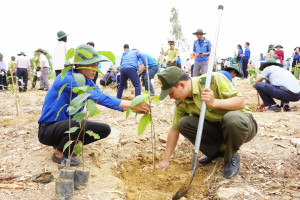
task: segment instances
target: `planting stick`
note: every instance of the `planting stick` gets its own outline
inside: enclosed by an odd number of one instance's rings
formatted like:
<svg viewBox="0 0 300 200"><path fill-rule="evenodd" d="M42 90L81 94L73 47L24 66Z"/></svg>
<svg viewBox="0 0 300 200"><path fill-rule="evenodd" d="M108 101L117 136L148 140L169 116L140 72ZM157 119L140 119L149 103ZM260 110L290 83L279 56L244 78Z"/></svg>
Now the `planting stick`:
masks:
<svg viewBox="0 0 300 200"><path fill-rule="evenodd" d="M201 109L198 126L193 155L191 166L191 170L188 178L175 194L172 199L177 200L184 196L187 192L195 176L198 169L197 164L198 159L198 155L200 147L201 140L204 123L205 117L206 107L206 103L202 101ZM223 8L223 5L219 5L218 8L218 20L216 28L215 37L212 46L212 50L210 54L210 58L207 75L206 78L205 88L210 88L213 67L215 58L216 50L218 39L220 27Z"/></svg>
<svg viewBox="0 0 300 200"><path fill-rule="evenodd" d="M147 85L148 83L148 97L150 108L150 113L151 129L152 146L153 160L153 167L155 170L156 164L156 145L154 128L152 116L151 102L150 93L151 95L150 88L150 78L149 74L147 58L146 59L146 70L148 82Z"/></svg>

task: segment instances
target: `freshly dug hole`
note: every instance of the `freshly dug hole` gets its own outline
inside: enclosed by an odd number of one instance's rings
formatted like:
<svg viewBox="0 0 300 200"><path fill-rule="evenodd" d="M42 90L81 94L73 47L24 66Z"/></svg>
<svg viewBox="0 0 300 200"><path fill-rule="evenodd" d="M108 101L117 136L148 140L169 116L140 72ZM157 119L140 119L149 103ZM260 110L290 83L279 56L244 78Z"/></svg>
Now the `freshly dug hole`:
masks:
<svg viewBox="0 0 300 200"><path fill-rule="evenodd" d="M169 167L164 173L159 169L152 170L148 168L152 166L152 158L143 158L139 157L139 158L132 159L119 164L116 170L117 174L116 176L123 180L126 190L126 199L135 199L160 200L171 199L175 193L184 182L188 176L190 168L190 163L186 161L180 163L176 162L171 162ZM206 196L207 192L206 186L203 184L203 180L208 176L206 171L205 173L201 167L196 176L186 197L188 198L201 199Z"/></svg>

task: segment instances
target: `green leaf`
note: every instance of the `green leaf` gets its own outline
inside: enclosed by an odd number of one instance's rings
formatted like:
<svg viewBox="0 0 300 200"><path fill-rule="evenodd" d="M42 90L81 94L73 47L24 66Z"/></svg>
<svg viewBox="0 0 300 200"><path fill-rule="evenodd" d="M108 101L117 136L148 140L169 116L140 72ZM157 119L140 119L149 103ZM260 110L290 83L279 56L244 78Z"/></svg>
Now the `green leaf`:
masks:
<svg viewBox="0 0 300 200"><path fill-rule="evenodd" d="M76 52L81 54L87 58L89 59L93 57L93 54L83 49L81 50L76 50Z"/></svg>
<svg viewBox="0 0 300 200"><path fill-rule="evenodd" d="M79 128L80 127L73 127L69 130L64 132L67 133L72 133L76 132Z"/></svg>
<svg viewBox="0 0 300 200"><path fill-rule="evenodd" d="M84 74L78 73L74 73L74 76L78 87L82 87L85 86L86 82L86 80L84 76L82 75Z"/></svg>
<svg viewBox="0 0 300 200"><path fill-rule="evenodd" d="M61 72L61 79L63 80L65 75L67 71L71 69L72 65L69 66L64 68Z"/></svg>
<svg viewBox="0 0 300 200"><path fill-rule="evenodd" d="M75 55L74 61L76 62L83 61L83 60L79 55Z"/></svg>
<svg viewBox="0 0 300 200"><path fill-rule="evenodd" d="M77 141L79 142L74 146L74 152L78 155L82 152L83 148L83 143L81 141Z"/></svg>
<svg viewBox="0 0 300 200"><path fill-rule="evenodd" d="M148 96L147 94L141 94L143 95L136 96L133 100L131 104L131 107L133 107L145 101L146 98L147 100Z"/></svg>
<svg viewBox="0 0 300 200"><path fill-rule="evenodd" d="M67 109L67 110L69 113L69 115L72 115L77 113L85 104L83 101L79 106L75 107L73 106L69 106Z"/></svg>
<svg viewBox="0 0 300 200"><path fill-rule="evenodd" d="M93 139L100 139L100 136L92 131L90 130L86 131L86 133L90 136L95 138Z"/></svg>
<svg viewBox="0 0 300 200"><path fill-rule="evenodd" d="M133 110L129 108L126 112L126 120L128 118L130 113L130 112Z"/></svg>
<svg viewBox="0 0 300 200"><path fill-rule="evenodd" d="M88 99L87 105L87 109L89 113L89 117L90 115L91 117L95 115L96 114L97 114L98 107L97 109L96 105L95 101L94 101L90 99Z"/></svg>
<svg viewBox="0 0 300 200"><path fill-rule="evenodd" d="M149 114L145 114L140 120L138 127L138 134L139 136L144 133L145 130L148 125L151 121L151 115Z"/></svg>
<svg viewBox="0 0 300 200"><path fill-rule="evenodd" d="M147 90L145 91L141 94L145 94L149 95L151 93Z"/></svg>
<svg viewBox="0 0 300 200"><path fill-rule="evenodd" d="M156 95L152 97L151 100L155 100L155 103L158 104L159 102L159 97L160 96Z"/></svg>
<svg viewBox="0 0 300 200"><path fill-rule="evenodd" d="M68 50L66 54L66 61L67 61L75 56L76 50L73 48L72 48Z"/></svg>
<svg viewBox="0 0 300 200"><path fill-rule="evenodd" d="M75 141L71 140L69 141L64 145L63 152Z"/></svg>
<svg viewBox="0 0 300 200"><path fill-rule="evenodd" d="M64 88L70 83L67 83L65 84L60 88L59 93L57 99L58 101L60 97L62 92L63 92Z"/></svg>
<svg viewBox="0 0 300 200"><path fill-rule="evenodd" d="M77 87L73 88L73 92L76 93L81 92L79 91L86 92L87 92L93 89L98 88L96 87L92 87L84 86L82 87Z"/></svg>
<svg viewBox="0 0 300 200"><path fill-rule="evenodd" d="M64 107L68 105L69 104L65 104L65 105L61 107L57 113L57 115L55 119L55 121L56 121L61 111Z"/></svg>
<svg viewBox="0 0 300 200"><path fill-rule="evenodd" d="M98 51L97 53L101 55L106 57L107 58L113 63L115 63L116 58L114 54L112 52L108 51Z"/></svg>
<svg viewBox="0 0 300 200"><path fill-rule="evenodd" d="M73 120L81 124L82 121L85 117L86 113L84 112L78 112L80 113L76 113L72 119Z"/></svg>
<svg viewBox="0 0 300 200"><path fill-rule="evenodd" d="M76 108L80 105L82 105L80 104L92 94L86 93L82 93L84 94L81 94L76 97L71 101L70 106L72 106Z"/></svg>

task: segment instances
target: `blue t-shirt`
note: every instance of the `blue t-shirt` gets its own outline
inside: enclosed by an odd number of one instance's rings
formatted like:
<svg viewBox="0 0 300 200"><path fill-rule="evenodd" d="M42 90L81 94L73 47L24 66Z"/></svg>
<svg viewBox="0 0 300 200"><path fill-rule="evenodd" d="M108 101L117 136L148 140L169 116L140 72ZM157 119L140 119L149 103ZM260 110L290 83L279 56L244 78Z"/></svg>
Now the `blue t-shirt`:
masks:
<svg viewBox="0 0 300 200"><path fill-rule="evenodd" d="M137 70L139 69L139 64L138 60L139 62L140 58L145 67L146 65L145 55L140 52L141 51L135 50L131 50L122 58L121 65L121 69L124 68L133 68Z"/></svg>
<svg viewBox="0 0 300 200"><path fill-rule="evenodd" d="M299 59L300 58L299 53L294 53L294 59Z"/></svg>
<svg viewBox="0 0 300 200"><path fill-rule="evenodd" d="M210 53L211 49L211 42L205 38L201 41L198 39L194 41L193 48L193 52L198 53ZM204 63L208 61L209 57L209 55L207 56L197 57L196 55L195 59L195 63Z"/></svg>
<svg viewBox="0 0 300 200"><path fill-rule="evenodd" d="M265 59L266 58L262 57L261 56L260 61L265 61Z"/></svg>
<svg viewBox="0 0 300 200"><path fill-rule="evenodd" d="M181 64L181 61L180 57L178 57L176 62L177 64Z"/></svg>
<svg viewBox="0 0 300 200"><path fill-rule="evenodd" d="M158 66L158 64L156 60L151 56L148 54L144 53L144 55L147 59L147 63L149 68L150 68L154 66ZM141 65L143 63L142 59L139 59L139 65Z"/></svg>
<svg viewBox="0 0 300 200"><path fill-rule="evenodd" d="M243 50L241 49L239 49L238 53L238 57L243 54ZM240 59L239 63L242 63L243 57L240 57Z"/></svg>
<svg viewBox="0 0 300 200"><path fill-rule="evenodd" d="M65 105L70 104L70 98L71 84L67 85L62 92L60 97L57 101L59 91L63 85L67 83L71 83L72 79L72 70L67 71L63 80L61 80L61 73L57 76L53 84L50 88L45 97L41 115L38 121L39 124L45 122L54 122L69 119L69 116L67 110L68 105L62 109L57 119L55 119L59 110ZM86 86L91 87L97 87L94 89L87 92L91 94L88 98L93 100L99 104L109 108L122 111L123 109L119 107L121 100L101 92L97 85L90 79L86 79ZM77 87L77 84L75 78L73 78L72 87ZM72 99L78 96L76 93L72 92ZM80 112L84 109L82 108L77 112ZM78 73L75 70L74 73Z"/></svg>
<svg viewBox="0 0 300 200"><path fill-rule="evenodd" d="M245 57L244 55L243 60L249 60L250 58L250 49L248 48L245 49L245 55L244 53Z"/></svg>

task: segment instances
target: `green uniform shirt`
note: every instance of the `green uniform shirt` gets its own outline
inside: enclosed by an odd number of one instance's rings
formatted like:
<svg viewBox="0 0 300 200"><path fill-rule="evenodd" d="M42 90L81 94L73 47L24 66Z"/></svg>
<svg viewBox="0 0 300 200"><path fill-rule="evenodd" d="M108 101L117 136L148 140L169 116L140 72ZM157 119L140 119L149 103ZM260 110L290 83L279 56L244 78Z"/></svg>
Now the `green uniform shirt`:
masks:
<svg viewBox="0 0 300 200"><path fill-rule="evenodd" d="M176 49L171 50L173 49L168 49L164 54L165 56L169 55L168 56L167 60L168 62L173 60L177 57L179 56L179 51L180 50ZM175 61L176 63L176 60Z"/></svg>
<svg viewBox="0 0 300 200"><path fill-rule="evenodd" d="M159 56L157 59L158 64L161 65L164 63L164 57L163 56Z"/></svg>
<svg viewBox="0 0 300 200"><path fill-rule="evenodd" d="M13 61L11 60L8 64L8 71L12 72L14 68L15 61Z"/></svg>
<svg viewBox="0 0 300 200"><path fill-rule="evenodd" d="M206 74L199 77L192 78L192 85L193 99L186 98L183 102L178 103L178 105L175 109L173 118L172 127L173 129L178 130L178 123L181 118L185 116L192 115L199 116L201 108L202 101L201 100L201 89L205 89ZM210 88L214 93L214 99L226 99L238 96L242 96L229 80L221 73L213 73L213 77L212 82ZM211 122L220 122L223 117L229 110L223 110L207 107L205 115L205 119ZM243 113L252 113L250 109L246 106L245 108L237 111Z"/></svg>
<svg viewBox="0 0 300 200"><path fill-rule="evenodd" d="M33 67L40 67L40 57L37 55L36 55L33 60Z"/></svg>

